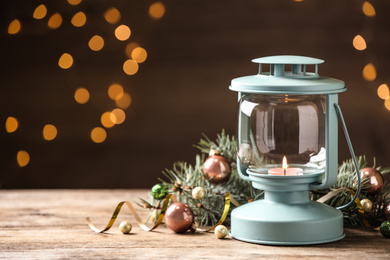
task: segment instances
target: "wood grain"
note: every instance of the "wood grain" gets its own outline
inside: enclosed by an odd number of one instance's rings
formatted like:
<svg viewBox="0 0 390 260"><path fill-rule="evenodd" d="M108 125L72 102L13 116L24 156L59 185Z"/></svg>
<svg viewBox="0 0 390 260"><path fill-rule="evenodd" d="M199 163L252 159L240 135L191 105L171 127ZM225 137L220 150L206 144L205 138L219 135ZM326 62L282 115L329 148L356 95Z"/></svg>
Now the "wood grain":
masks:
<svg viewBox="0 0 390 260"><path fill-rule="evenodd" d="M202 258L207 259L215 258L234 259L272 258L283 259L350 259L354 258L385 259L390 259L390 240L382 237L379 232L358 228L346 228L346 238L338 242L312 246L267 246L245 243L229 238L219 240L211 233L194 233L176 234L162 226L151 232L145 232L139 227L127 208L123 209L112 229L103 234L96 233L89 229L86 223L85 217L89 216L98 228L103 228L108 222L114 209L119 202L125 200L132 202L136 201L140 198L147 198L147 190L1 190L0 195L0 259L66 259L70 258L81 259L146 259L157 258L170 259L181 258L198 259ZM128 220L134 225L131 234L124 235L119 232L118 225L122 220ZM148 213L139 207L140 216L145 218Z"/></svg>

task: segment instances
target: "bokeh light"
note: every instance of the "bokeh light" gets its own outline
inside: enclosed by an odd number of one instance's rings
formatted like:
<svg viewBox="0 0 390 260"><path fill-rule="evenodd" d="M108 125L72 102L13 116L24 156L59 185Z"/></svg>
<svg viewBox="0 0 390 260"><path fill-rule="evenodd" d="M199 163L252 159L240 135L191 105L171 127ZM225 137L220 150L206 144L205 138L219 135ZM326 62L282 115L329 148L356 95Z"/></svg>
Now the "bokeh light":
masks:
<svg viewBox="0 0 390 260"><path fill-rule="evenodd" d="M121 108L123 109L127 109L130 106L131 102L131 96L127 93L123 93L123 95L119 98L116 100L116 105Z"/></svg>
<svg viewBox="0 0 390 260"><path fill-rule="evenodd" d="M112 111L110 117L111 115L111 120L116 124L122 124L125 120L126 116L125 112L121 109L117 108Z"/></svg>
<svg viewBox="0 0 390 260"><path fill-rule="evenodd" d="M48 27L52 29L56 29L60 27L62 23L62 17L60 13L56 13L54 14L49 18L48 23Z"/></svg>
<svg viewBox="0 0 390 260"><path fill-rule="evenodd" d="M138 63L142 63L146 60L147 56L147 53L145 49L141 47L136 47L132 52L131 54L131 58Z"/></svg>
<svg viewBox="0 0 390 260"><path fill-rule="evenodd" d="M136 74L139 68L138 63L135 61L131 59L129 59L125 61L123 65L123 71L128 75L132 75Z"/></svg>
<svg viewBox="0 0 390 260"><path fill-rule="evenodd" d="M378 96L382 99L384 100L388 98L390 94L389 92L389 88L388 88L387 84L382 84L378 87L377 92Z"/></svg>
<svg viewBox="0 0 390 260"><path fill-rule="evenodd" d="M99 51L103 48L104 44L104 41L102 37L98 35L95 35L89 40L88 45L89 46L91 50L95 51Z"/></svg>
<svg viewBox="0 0 390 260"><path fill-rule="evenodd" d="M46 16L47 12L47 9L45 5L43 4L40 5L35 9L33 14L33 18L38 19L42 19Z"/></svg>
<svg viewBox="0 0 390 260"><path fill-rule="evenodd" d="M116 100L122 97L124 92L123 88L120 84L116 83L114 83L110 85L108 89L108 93L109 97L113 100Z"/></svg>
<svg viewBox="0 0 390 260"><path fill-rule="evenodd" d="M107 134L105 130L101 127L95 127L91 132L91 138L93 142L97 143L101 143L105 141L107 137Z"/></svg>
<svg viewBox="0 0 390 260"><path fill-rule="evenodd" d="M111 112L106 112L102 114L101 118L101 122L104 127L109 128L113 127L116 124L112 121L111 116Z"/></svg>
<svg viewBox="0 0 390 260"><path fill-rule="evenodd" d="M57 134L57 129L54 125L50 124L48 124L44 126L43 131L43 136L45 140L50 141L56 138Z"/></svg>
<svg viewBox="0 0 390 260"><path fill-rule="evenodd" d="M111 24L115 24L118 23L121 17L121 15L117 8L111 7L105 11L103 15L106 21Z"/></svg>
<svg viewBox="0 0 390 260"><path fill-rule="evenodd" d="M377 75L375 66L371 63L368 63L364 68L362 74L364 79L368 81L374 81L376 79L376 75Z"/></svg>
<svg viewBox="0 0 390 260"><path fill-rule="evenodd" d="M73 64L73 58L70 54L66 53L65 53L63 54L62 54L58 62L58 64L62 69L66 69L70 68Z"/></svg>
<svg viewBox="0 0 390 260"><path fill-rule="evenodd" d="M160 2L155 2L157 3L153 3L149 8L148 15L153 19L157 19L155 20L162 18L165 13L165 8L164 4Z"/></svg>
<svg viewBox="0 0 390 260"><path fill-rule="evenodd" d="M373 17L377 14L376 13L375 9L372 4L367 1L366 0L363 4L362 9L363 13L367 16L369 17Z"/></svg>
<svg viewBox="0 0 390 260"><path fill-rule="evenodd" d="M75 91L74 98L78 104L84 104L88 102L90 97L89 91L87 89L83 88L79 88Z"/></svg>
<svg viewBox="0 0 390 260"><path fill-rule="evenodd" d="M129 27L125 25L119 25L115 30L115 35L117 39L121 41L125 41L125 40L129 39L130 35L131 35L131 31Z"/></svg>
<svg viewBox="0 0 390 260"><path fill-rule="evenodd" d="M385 105L386 109L390 110L390 97L387 97L385 100L384 104L385 102Z"/></svg>
<svg viewBox="0 0 390 260"><path fill-rule="evenodd" d="M11 133L16 131L18 129L19 125L18 120L14 117L9 117L6 119L5 126L7 133Z"/></svg>
<svg viewBox="0 0 390 260"><path fill-rule="evenodd" d="M17 34L21 29L21 24L19 20L18 19L14 19L9 25L8 29L8 33L11 34Z"/></svg>
<svg viewBox="0 0 390 260"><path fill-rule="evenodd" d="M77 13L72 17L71 21L72 25L74 25L76 27L81 27L86 23L86 19L87 19L85 14L81 11Z"/></svg>
<svg viewBox="0 0 390 260"><path fill-rule="evenodd" d="M28 165L30 161L30 155L28 154L29 153L23 150L19 150L21 151L18 151L17 156L17 163L18 163L20 167L24 167Z"/></svg>
<svg viewBox="0 0 390 260"><path fill-rule="evenodd" d="M80 4L82 0L67 0L68 3L72 5L76 5Z"/></svg>
<svg viewBox="0 0 390 260"><path fill-rule="evenodd" d="M361 51L366 49L367 47L366 42L362 36L360 35L356 35L353 40L353 44L354 48Z"/></svg>
<svg viewBox="0 0 390 260"><path fill-rule="evenodd" d="M130 42L130 43L126 45L125 52L127 57L130 58L131 58L132 53L135 48L139 47L139 44L138 44L134 42Z"/></svg>

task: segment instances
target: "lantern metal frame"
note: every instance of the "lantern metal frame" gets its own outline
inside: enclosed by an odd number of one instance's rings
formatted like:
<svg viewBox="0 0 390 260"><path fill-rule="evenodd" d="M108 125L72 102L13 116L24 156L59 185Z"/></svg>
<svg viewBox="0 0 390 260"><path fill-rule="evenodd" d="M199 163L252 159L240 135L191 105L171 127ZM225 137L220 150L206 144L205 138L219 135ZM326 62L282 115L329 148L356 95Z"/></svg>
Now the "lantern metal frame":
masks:
<svg viewBox="0 0 390 260"><path fill-rule="evenodd" d="M238 92L238 101L246 94L283 95L326 95L325 136L326 158L325 172L291 176L284 176L261 174L247 167L237 158L237 169L240 177L251 182L254 187L264 191L264 199L243 205L233 210L231 216L231 229L230 234L233 238L252 243L276 245L302 245L326 243L342 239L345 235L343 229L343 216L340 209L350 206L358 196L360 191L360 178L359 169L341 110L338 104L338 94L346 90L344 82L340 80L320 76L318 72L318 65L325 61L304 56L281 55L259 58L251 61L259 64L259 73L255 75L232 79L230 90ZM320 189L331 187L336 182L338 166L338 118L341 122L357 174L358 183L356 193L353 199L346 205L336 208L309 199L309 190ZM237 140L240 140L241 127L243 123L239 115L238 122ZM307 72L307 65L315 66L313 72ZM269 71L263 71L263 64L269 64ZM286 65L291 65L291 71L285 71Z"/></svg>

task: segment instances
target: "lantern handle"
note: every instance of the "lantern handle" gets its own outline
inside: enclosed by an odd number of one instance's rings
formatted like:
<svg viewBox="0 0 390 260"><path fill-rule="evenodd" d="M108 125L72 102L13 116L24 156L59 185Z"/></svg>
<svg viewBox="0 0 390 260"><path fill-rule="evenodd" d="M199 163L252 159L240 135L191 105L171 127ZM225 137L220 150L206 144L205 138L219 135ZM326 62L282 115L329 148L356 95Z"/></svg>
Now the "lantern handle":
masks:
<svg viewBox="0 0 390 260"><path fill-rule="evenodd" d="M361 188L361 180L360 171L352 145L347 129L341 110L340 106L336 103L334 103L334 106L337 114L341 122L342 126L345 136L350 152L355 168L357 176L358 182L358 186L354 197L351 201L344 205L336 208L339 209L343 209L349 207L358 198Z"/></svg>

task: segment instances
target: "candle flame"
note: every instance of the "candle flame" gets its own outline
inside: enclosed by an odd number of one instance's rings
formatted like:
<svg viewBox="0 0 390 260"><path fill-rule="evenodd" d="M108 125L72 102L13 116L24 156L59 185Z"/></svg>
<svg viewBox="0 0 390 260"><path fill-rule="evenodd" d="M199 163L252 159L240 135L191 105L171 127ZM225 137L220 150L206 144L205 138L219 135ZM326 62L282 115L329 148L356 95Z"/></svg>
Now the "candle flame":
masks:
<svg viewBox="0 0 390 260"><path fill-rule="evenodd" d="M288 167L287 162L286 156L284 156L283 159L282 163L282 167L284 170L285 171L286 171Z"/></svg>

